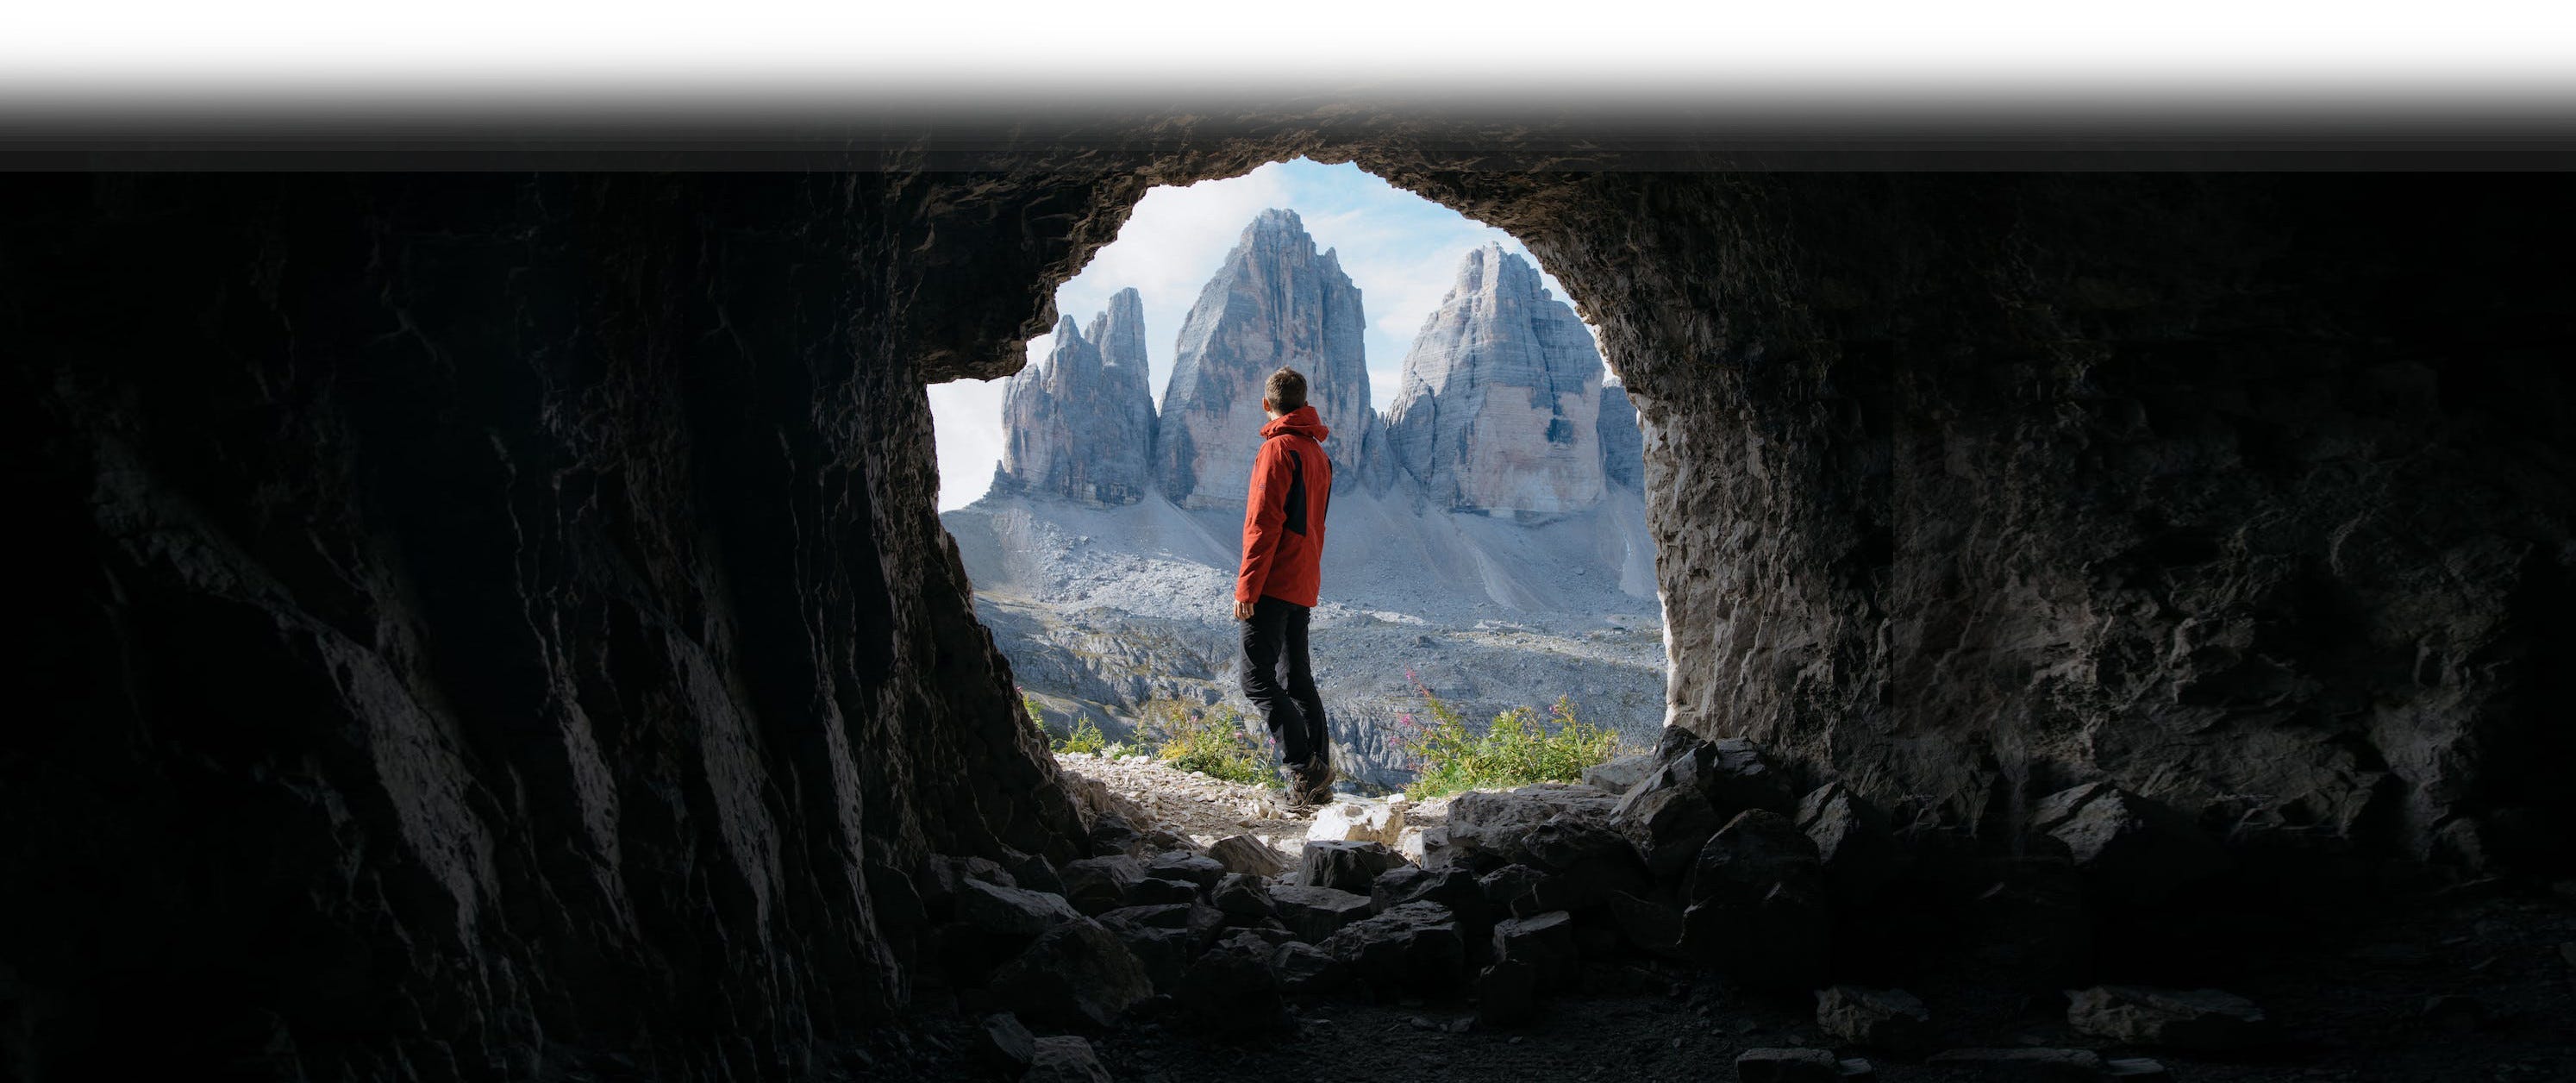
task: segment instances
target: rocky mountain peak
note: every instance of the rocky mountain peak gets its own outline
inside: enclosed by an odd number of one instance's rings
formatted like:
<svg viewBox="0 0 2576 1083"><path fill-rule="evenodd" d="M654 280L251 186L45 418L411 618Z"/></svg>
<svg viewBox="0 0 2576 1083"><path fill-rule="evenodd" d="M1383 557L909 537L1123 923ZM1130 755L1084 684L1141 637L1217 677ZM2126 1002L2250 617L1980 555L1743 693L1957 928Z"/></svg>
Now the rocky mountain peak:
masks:
<svg viewBox="0 0 2576 1083"><path fill-rule="evenodd" d="M1309 400L1333 434L1324 446L1335 462L1338 489L1357 482L1361 452L1377 425L1366 371L1361 292L1341 268L1334 251L1320 251L1294 211L1273 208L1255 217L1194 304L1179 333L1174 366L1155 431L1152 471L1165 496L1184 507L1240 507L1265 416L1261 405L1263 380L1283 364L1301 370L1309 379Z"/></svg>
<svg viewBox="0 0 2576 1083"><path fill-rule="evenodd" d="M1433 501L1457 509L1544 515L1577 510L1598 504L1606 492L1602 411L1604 366L1587 330L1569 306L1544 289L1539 271L1522 257L1489 243L1463 257L1449 292L1424 324L1403 364L1402 387L1385 423L1392 456Z"/></svg>
<svg viewBox="0 0 2576 1083"><path fill-rule="evenodd" d="M1003 414L1007 439L993 485L996 492L1023 493L1107 505L1131 504L1142 498L1151 483L1147 457L1154 419L1144 346L1141 299L1132 288L1114 295L1107 310L1094 317L1087 337L1069 315L1057 325L1047 358L1025 367L1005 385Z"/></svg>

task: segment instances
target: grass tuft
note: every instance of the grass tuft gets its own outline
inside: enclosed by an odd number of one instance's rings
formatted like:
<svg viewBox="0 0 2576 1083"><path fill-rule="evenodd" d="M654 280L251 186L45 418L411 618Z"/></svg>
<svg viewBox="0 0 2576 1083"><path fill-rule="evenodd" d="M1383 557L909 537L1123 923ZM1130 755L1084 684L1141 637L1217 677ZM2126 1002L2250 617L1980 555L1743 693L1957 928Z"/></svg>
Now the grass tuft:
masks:
<svg viewBox="0 0 2576 1083"><path fill-rule="evenodd" d="M1424 706L1423 716L1400 715L1395 742L1405 750L1418 778L1406 791L1412 799L1423 800L1471 789L1508 788L1540 782L1579 782L1583 769L1619 755L1622 741L1618 731L1581 722L1569 697L1560 697L1550 710L1553 727L1529 707L1516 707L1498 714L1481 733L1471 730L1457 713L1408 670Z"/></svg>

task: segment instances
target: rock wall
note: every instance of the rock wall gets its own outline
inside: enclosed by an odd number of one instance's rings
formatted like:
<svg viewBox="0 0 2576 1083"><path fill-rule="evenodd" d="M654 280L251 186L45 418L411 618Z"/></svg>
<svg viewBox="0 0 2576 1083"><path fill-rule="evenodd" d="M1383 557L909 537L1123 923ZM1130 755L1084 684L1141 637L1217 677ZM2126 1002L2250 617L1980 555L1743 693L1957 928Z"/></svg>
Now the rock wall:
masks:
<svg viewBox="0 0 2576 1083"><path fill-rule="evenodd" d="M1570 307L1547 294L1536 268L1495 244L1471 250L1461 261L1453 285L1419 332L1403 364L1403 385L1386 418L1390 448L1436 506L1511 513L1556 514L1599 504L1604 492L1602 363L1589 334Z"/></svg>
<svg viewBox="0 0 2576 1083"><path fill-rule="evenodd" d="M923 363L960 332L917 309L922 186L896 177L22 176L0 185L0 337L8 342L7 465L18 490L24 685L1 762L0 1060L14 1079L105 1078L156 1067L263 1078L524 1078L575 1068L673 1079L784 1077L828 1066L831 1043L900 1002L913 956L910 872L925 851L1069 850L1082 828L1031 738L938 522Z"/></svg>
<svg viewBox="0 0 2576 1083"><path fill-rule="evenodd" d="M1643 483L1643 439L1638 412L1623 385L1609 384L1602 388L1598 420L1598 430L1605 485L1641 491Z"/></svg>
<svg viewBox="0 0 2576 1083"><path fill-rule="evenodd" d="M2558 258L2576 231L2576 193L2564 177L2061 175L1605 176L1553 180L1403 170L1385 174L1517 231L1587 305L1646 420L1645 481L1670 632L1672 722L1711 735L1747 735L1789 751L1811 779L1842 778L1884 799L1908 798L2005 846L2036 796L2098 777L2173 804L2254 855L2273 845L2429 856L2473 866L2507 855L2545 860L2570 811L2550 765L2569 763L2570 729L2558 723L2570 637L2570 389L2562 367L2572 271Z"/></svg>
<svg viewBox="0 0 2576 1083"><path fill-rule="evenodd" d="M1108 309L1096 315L1086 336L1068 315L1058 323L1047 360L1020 370L1005 386L1003 420L1007 441L995 474L994 490L1005 493L1030 493L1111 506L1136 503L1153 485L1148 462L1156 417L1148 377L1140 296L1131 288L1113 295Z"/></svg>
<svg viewBox="0 0 2576 1083"><path fill-rule="evenodd" d="M1377 424L1366 371L1361 296L1330 250L1319 253L1295 212L1272 208L1256 217L1194 305L1180 330L1173 369L1158 418L1154 448L1156 476L1166 497L1185 508L1241 508L1258 442L1244 437L1265 425L1262 388L1269 373L1282 366L1295 367L1309 380L1309 401L1331 432L1325 448L1334 459L1337 490L1355 484L1363 471L1356 465Z"/></svg>

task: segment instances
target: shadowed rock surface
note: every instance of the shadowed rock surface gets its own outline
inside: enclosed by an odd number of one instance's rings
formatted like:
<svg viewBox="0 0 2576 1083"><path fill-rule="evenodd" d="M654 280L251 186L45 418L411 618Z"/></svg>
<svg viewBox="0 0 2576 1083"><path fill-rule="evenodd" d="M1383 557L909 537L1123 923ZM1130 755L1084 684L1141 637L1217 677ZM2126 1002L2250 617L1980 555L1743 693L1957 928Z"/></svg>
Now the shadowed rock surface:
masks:
<svg viewBox="0 0 2576 1083"><path fill-rule="evenodd" d="M2037 798L2098 779L2222 835L2247 875L2325 862L2563 868L2569 631L2571 184L2565 176L1664 173L1614 170L1621 152L1529 129L1353 110L1018 143L951 171L789 176L46 176L0 182L0 334L8 342L7 465L20 486L24 700L0 766L8 1061L35 1080L177 1065L265 1076L384 1079L608 1071L680 1080L804 1075L911 994L924 915L911 876L926 855L1084 854L1085 829L1017 706L938 521L924 381L1013 372L1022 342L1054 321L1045 295L1109 238L1148 185L1226 175L1299 152L1363 167L1524 239L1591 317L1645 425L1645 497L1671 640L1670 718L1697 733L1758 739L1804 790L1834 780L1913 827L2008 851ZM2021 896L2033 907L2068 894L2037 858Z"/></svg>

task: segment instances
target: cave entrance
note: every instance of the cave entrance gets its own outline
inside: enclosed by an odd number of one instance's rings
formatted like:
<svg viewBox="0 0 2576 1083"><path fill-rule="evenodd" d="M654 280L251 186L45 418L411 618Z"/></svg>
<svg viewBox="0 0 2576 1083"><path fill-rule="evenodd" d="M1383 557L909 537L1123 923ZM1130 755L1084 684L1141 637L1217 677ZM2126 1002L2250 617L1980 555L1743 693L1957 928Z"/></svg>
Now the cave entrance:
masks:
<svg viewBox="0 0 2576 1083"><path fill-rule="evenodd" d="M1613 732L1625 746L1651 744L1664 719L1665 653L1642 485L1642 440L1636 411L1562 287L1515 237L1348 165L1293 158L1228 178L1144 191L1115 239L1053 293L1060 321L1027 344L1027 366L1014 376L931 386L942 481L940 508L977 591L977 612L1009 657L1024 700L1059 748L1141 751L1169 741L1168 718L1211 715L1261 731L1239 689L1238 634L1230 613L1248 468L1261 430L1260 380L1280 365L1306 372L1334 470L1322 597L1312 616L1315 668L1345 785L1366 794L1415 782L1433 696L1474 730L1507 711L1558 733L1566 717Z"/></svg>

